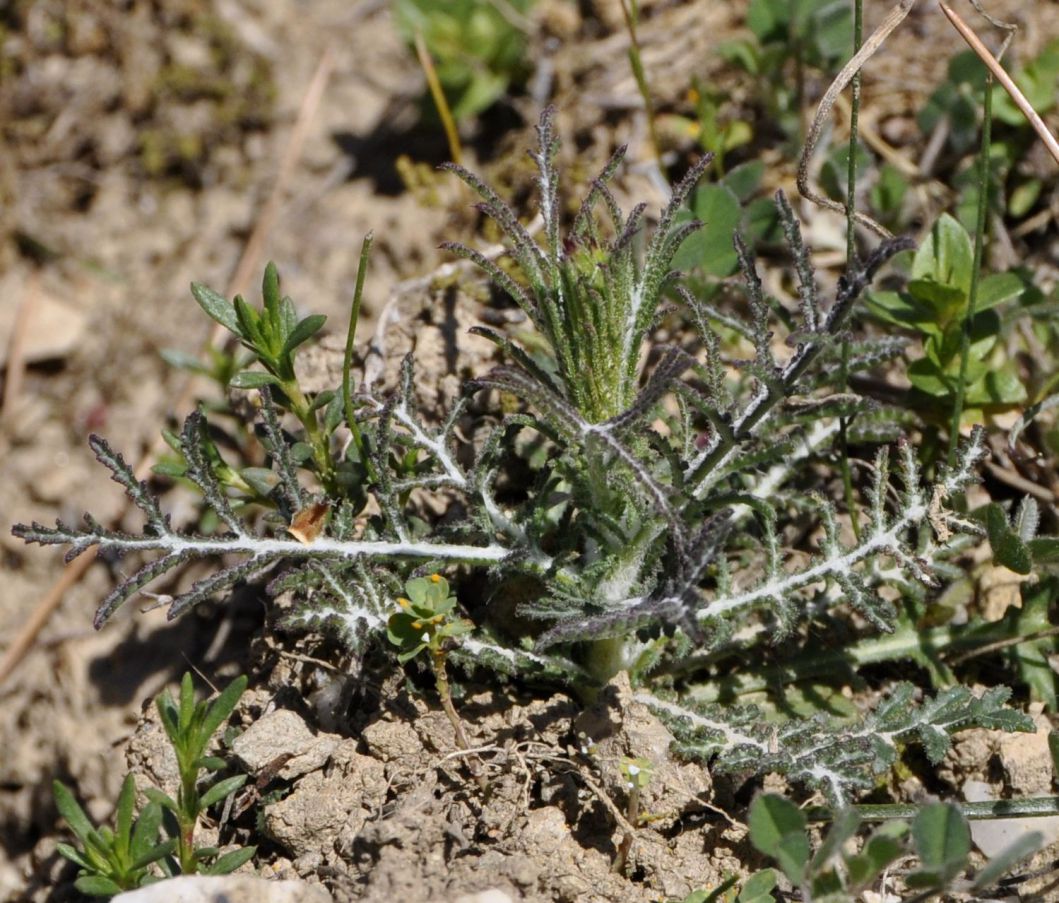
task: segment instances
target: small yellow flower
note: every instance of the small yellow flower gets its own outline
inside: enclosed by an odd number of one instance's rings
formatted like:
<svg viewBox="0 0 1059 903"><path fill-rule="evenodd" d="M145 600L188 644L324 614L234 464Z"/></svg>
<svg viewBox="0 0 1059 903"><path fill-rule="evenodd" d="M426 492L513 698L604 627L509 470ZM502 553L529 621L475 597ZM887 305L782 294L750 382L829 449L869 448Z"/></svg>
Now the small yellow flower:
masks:
<svg viewBox="0 0 1059 903"><path fill-rule="evenodd" d="M440 582L441 578L440 574L435 573L430 576L430 580L435 584Z"/></svg>

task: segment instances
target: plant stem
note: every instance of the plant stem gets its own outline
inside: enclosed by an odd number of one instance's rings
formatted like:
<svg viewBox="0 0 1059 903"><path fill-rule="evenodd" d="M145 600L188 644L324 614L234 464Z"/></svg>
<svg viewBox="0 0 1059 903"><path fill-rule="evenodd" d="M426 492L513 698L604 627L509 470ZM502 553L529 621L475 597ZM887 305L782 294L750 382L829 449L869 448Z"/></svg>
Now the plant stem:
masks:
<svg viewBox="0 0 1059 903"><path fill-rule="evenodd" d="M989 197L993 79L991 74L987 74L984 88L982 136L978 163L978 192L975 237L971 280L961 333L960 366L950 428L947 463L950 468L954 467L966 392L966 377L969 364L970 344L970 335L975 312L986 233L986 225Z"/></svg>
<svg viewBox="0 0 1059 903"><path fill-rule="evenodd" d="M446 98L431 57L421 33L417 30L414 37L415 47L419 61L424 72L432 98L442 123L448 144L452 162L458 164L462 163L462 148L456 124L450 107Z"/></svg>
<svg viewBox="0 0 1059 903"><path fill-rule="evenodd" d="M435 677L435 684L444 710L454 730L457 745L463 750L468 750L470 746L459 717L452 702L450 686L447 677L446 656L444 650L440 648L431 649L432 655L431 659L432 667Z"/></svg>
<svg viewBox="0 0 1059 903"><path fill-rule="evenodd" d="M373 467L366 453L364 440L356 420L352 399L351 367L356 333L358 323L365 280L370 253L374 238L374 231L368 231L363 240L357 273L356 282L343 359L342 388L344 415L361 463L365 466L370 478L374 479Z"/></svg>
<svg viewBox="0 0 1059 903"><path fill-rule="evenodd" d="M967 820L983 820L1009 818L1024 818L1045 817L1059 815L1059 796L1008 800L954 803ZM866 804L852 807L863 820L871 822L915 818L922 806L914 804ZM830 822L834 815L833 810L823 807L816 807L806 811L807 818L813 822Z"/></svg>
<svg viewBox="0 0 1059 903"><path fill-rule="evenodd" d="M855 212L857 172L857 143L860 101L861 97L861 75L858 69L851 81L851 106L847 177L847 268L852 268L856 260ZM849 418L841 417L839 423L840 464L845 501L855 538L859 543L861 536L858 512L854 496L847 438ZM853 32L854 44L854 55L860 51L863 38L863 17L862 0L853 0L854 14ZM848 389L849 338L843 338L841 347L840 382L843 392Z"/></svg>
<svg viewBox="0 0 1059 903"><path fill-rule="evenodd" d="M638 7L637 0L621 0L621 6L630 40L630 46L628 54L630 63L638 89L644 102L650 141L656 161L661 165L661 147L655 121L655 112L642 61L641 49L638 40L636 29L638 17Z"/></svg>

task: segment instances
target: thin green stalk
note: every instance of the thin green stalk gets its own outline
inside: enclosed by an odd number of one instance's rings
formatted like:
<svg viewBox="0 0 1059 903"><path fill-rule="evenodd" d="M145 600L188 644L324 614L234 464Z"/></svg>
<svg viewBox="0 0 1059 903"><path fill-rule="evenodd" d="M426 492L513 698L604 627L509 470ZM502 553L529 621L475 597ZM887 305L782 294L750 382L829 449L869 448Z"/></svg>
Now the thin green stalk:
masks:
<svg viewBox="0 0 1059 903"><path fill-rule="evenodd" d="M851 82L851 107L847 178L847 267L851 269L857 257L855 234L855 212L857 173L857 143L861 89L861 75L859 69L854 75ZM849 418L841 417L839 424L840 463L845 501L855 538L860 542L861 534L858 512L854 496L851 467L849 461L848 432ZM863 39L863 15L862 0L853 0L854 21L853 25L854 55L861 50ZM840 383L843 392L848 389L849 339L844 337L841 348Z"/></svg>
<svg viewBox="0 0 1059 903"><path fill-rule="evenodd" d="M975 237L971 281L961 334L960 365L949 435L948 465L951 469L955 464L966 391L966 377L969 363L970 333L975 312L986 234L986 224L989 196L993 79L991 74L986 75L984 91L982 137L978 163L978 191Z"/></svg>
<svg viewBox="0 0 1059 903"><path fill-rule="evenodd" d="M621 6L630 39L629 59L636 83L645 105L650 140L656 160L661 164L661 147L656 127L654 107L646 77L636 30L639 12L637 0L621 0Z"/></svg>
<svg viewBox="0 0 1059 903"><path fill-rule="evenodd" d="M462 148L456 123L428 49L421 33L417 30L414 37L414 43L418 58L425 75L431 95L442 124L446 137L452 162L458 164L462 163Z"/></svg>
<svg viewBox="0 0 1059 903"><path fill-rule="evenodd" d="M1008 818L1024 818L1045 817L1059 815L1059 797L1039 797L1025 799L954 803L968 821ZM923 807L915 804L866 804L852 807L865 822L874 822L898 819L913 819ZM827 822L833 819L834 811L825 807L814 807L805 812L810 822Z"/></svg>
<svg viewBox="0 0 1059 903"><path fill-rule="evenodd" d="M360 460L368 470L369 475L373 477L371 463L367 456L363 437L356 420L352 399L351 367L356 333L369 257L374 238L374 231L369 231L363 239L350 318L347 333L342 372L342 388L344 415Z"/></svg>

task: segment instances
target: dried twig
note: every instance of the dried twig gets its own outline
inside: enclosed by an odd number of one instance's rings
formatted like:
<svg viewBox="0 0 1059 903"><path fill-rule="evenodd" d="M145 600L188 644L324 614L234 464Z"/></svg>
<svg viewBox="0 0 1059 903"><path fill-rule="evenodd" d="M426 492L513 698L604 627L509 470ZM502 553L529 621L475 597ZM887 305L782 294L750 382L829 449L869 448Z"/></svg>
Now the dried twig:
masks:
<svg viewBox="0 0 1059 903"><path fill-rule="evenodd" d="M803 196L818 206L851 216L854 220L884 238L892 237L891 233L869 216L857 211L847 211L846 206L817 193L809 183L809 165L818 143L825 123L838 97L850 83L856 74L878 50L890 35L908 15L917 0L899 0L884 20L864 42L860 49L840 71L824 94L807 134L797 173L797 187Z"/></svg>
<svg viewBox="0 0 1059 903"><path fill-rule="evenodd" d="M10 337L8 347L2 406L0 410L0 424L10 419L20 394L25 370L25 343L29 325L40 294L38 272L34 269L29 274Z"/></svg>
<svg viewBox="0 0 1059 903"><path fill-rule="evenodd" d="M1059 142L996 58L985 46L975 33L948 4L939 0L939 5L954 27L1005 90L1036 132L1055 161L1059 164ZM1008 32L1008 36L1005 40L1005 48L1010 39L1014 27L1000 22L989 16L975 3L976 9L995 26Z"/></svg>

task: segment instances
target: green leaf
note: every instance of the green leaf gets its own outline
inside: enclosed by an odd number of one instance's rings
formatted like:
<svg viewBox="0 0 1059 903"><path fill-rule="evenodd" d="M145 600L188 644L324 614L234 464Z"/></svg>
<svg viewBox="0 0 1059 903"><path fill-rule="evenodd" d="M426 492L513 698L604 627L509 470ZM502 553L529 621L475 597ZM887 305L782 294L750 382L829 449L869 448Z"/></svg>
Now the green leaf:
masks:
<svg viewBox="0 0 1059 903"><path fill-rule="evenodd" d="M811 852L810 841L808 835L804 833L790 833L781 838L777 847L776 859L782 870L792 882L797 885L804 879Z"/></svg>
<svg viewBox="0 0 1059 903"><path fill-rule="evenodd" d="M261 325L261 318L259 313L249 306L242 296L237 295L234 300L234 306L238 322L238 334L242 336L245 342L255 350L259 356L267 355L269 351L268 344L265 340Z"/></svg>
<svg viewBox="0 0 1059 903"><path fill-rule="evenodd" d="M913 280L926 280L961 291L964 297L969 293L973 266L973 247L970 236L955 218L946 213L938 219L915 255L911 274Z"/></svg>
<svg viewBox="0 0 1059 903"><path fill-rule="evenodd" d="M56 848L60 855L84 869L89 870L93 868L92 864L82 853L72 846L62 842L56 843Z"/></svg>
<svg viewBox="0 0 1059 903"><path fill-rule="evenodd" d="M201 748L204 748L219 726L230 717L249 683L246 675L240 675L231 682L217 697L210 705L200 729Z"/></svg>
<svg viewBox="0 0 1059 903"><path fill-rule="evenodd" d="M1025 280L1015 272L1006 272L987 275L980 280L976 297L976 313L989 309L1001 304L1015 301L1023 295L1027 288Z"/></svg>
<svg viewBox="0 0 1059 903"><path fill-rule="evenodd" d="M122 859L129 859L133 823L136 789L133 775L129 772L123 782L116 807L115 820L115 850Z"/></svg>
<svg viewBox="0 0 1059 903"><path fill-rule="evenodd" d="M1029 574L1032 569L1032 557L1026 544L1011 527L1004 511L998 504L992 503L985 508L985 521L987 533L995 562L1008 568L1018 574Z"/></svg>
<svg viewBox="0 0 1059 903"><path fill-rule="evenodd" d="M148 849L140 856L135 859L132 864L132 869L139 871L156 862L170 855L176 850L178 843L176 839L171 839Z"/></svg>
<svg viewBox="0 0 1059 903"><path fill-rule="evenodd" d="M228 852L222 855L208 867L202 870L204 874L213 875L222 875L231 873L250 860L256 853L256 846L251 846Z"/></svg>
<svg viewBox="0 0 1059 903"><path fill-rule="evenodd" d="M90 896L114 896L120 893L124 889L109 878L98 876L84 876L77 879L74 883L74 887L83 894Z"/></svg>
<svg viewBox="0 0 1059 903"><path fill-rule="evenodd" d="M224 298L206 286L198 283L192 283L191 290L193 297L207 315L236 335L245 338L250 338L242 330L236 311L232 304Z"/></svg>
<svg viewBox="0 0 1059 903"><path fill-rule="evenodd" d="M851 883L859 888L871 885L882 872L905 853L903 838L908 831L908 826L903 822L891 822L875 831L868 839L859 853L846 858L846 865Z"/></svg>
<svg viewBox="0 0 1059 903"><path fill-rule="evenodd" d="M774 903L772 892L777 884L777 874L774 869L768 868L757 872L748 878L744 883L734 903Z"/></svg>
<svg viewBox="0 0 1059 903"><path fill-rule="evenodd" d="M759 851L773 858L777 858L781 840L789 834L805 834L807 822L805 815L795 804L780 796L773 794L762 794L755 798L750 807L748 823L751 842Z"/></svg>
<svg viewBox="0 0 1059 903"><path fill-rule="evenodd" d="M970 889L974 891L982 890L990 886L1009 872L1016 863L1032 855L1042 846L1043 835L1038 832L1030 832L1019 837L1010 845L990 860L975 876Z"/></svg>
<svg viewBox="0 0 1059 903"><path fill-rule="evenodd" d="M948 880L964 868L971 846L970 832L966 820L955 805L944 803L932 803L920 810L912 824L912 835L915 848L925 872L942 874Z"/></svg>
<svg viewBox="0 0 1059 903"><path fill-rule="evenodd" d="M327 316L321 315L311 315L300 321L288 335L282 351L282 355L288 355L300 345L313 336L324 324Z"/></svg>
<svg viewBox="0 0 1059 903"><path fill-rule="evenodd" d="M741 214L739 199L732 189L723 185L705 185L696 189L691 201L691 213L686 213L677 219L687 222L693 217L703 222L703 227L684 240L674 257L672 267L677 270L700 269L707 274L721 277L729 275L737 269L738 260L733 243L733 235L739 225Z"/></svg>
<svg viewBox="0 0 1059 903"><path fill-rule="evenodd" d="M200 801L200 808L204 810L213 804L225 798L240 788L246 783L248 776L244 774L235 776L221 781L202 794Z"/></svg>
<svg viewBox="0 0 1059 903"><path fill-rule="evenodd" d="M162 819L162 806L156 802L149 802L142 810L133 829L129 853L132 859L134 868L138 867L137 862L154 849Z"/></svg>
<svg viewBox="0 0 1059 903"><path fill-rule="evenodd" d="M60 782L56 780L53 784L53 795L59 812L76 836L84 843L94 829L86 814L70 791Z"/></svg>
<svg viewBox="0 0 1059 903"><path fill-rule="evenodd" d="M278 319L280 303L280 295L278 271L274 262L269 261L266 266L263 277L262 286L262 296L265 309L274 323L279 323Z"/></svg>
<svg viewBox="0 0 1059 903"><path fill-rule="evenodd" d="M186 736L192 724L196 710L193 678L190 672L185 672L181 682L179 697L178 726L180 736ZM179 747L178 743L174 743L174 747Z"/></svg>
<svg viewBox="0 0 1059 903"><path fill-rule="evenodd" d="M229 387L241 389L255 389L267 386L282 386L281 380L269 373L262 371L253 371L247 370L234 375L228 383Z"/></svg>
<svg viewBox="0 0 1059 903"><path fill-rule="evenodd" d="M812 861L812 869L814 873L826 867L830 860L839 853L846 842L856 834L861 822L861 818L853 808L846 808L836 814L827 835L814 855Z"/></svg>

